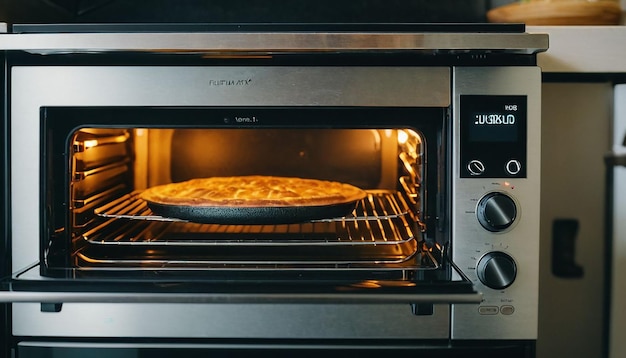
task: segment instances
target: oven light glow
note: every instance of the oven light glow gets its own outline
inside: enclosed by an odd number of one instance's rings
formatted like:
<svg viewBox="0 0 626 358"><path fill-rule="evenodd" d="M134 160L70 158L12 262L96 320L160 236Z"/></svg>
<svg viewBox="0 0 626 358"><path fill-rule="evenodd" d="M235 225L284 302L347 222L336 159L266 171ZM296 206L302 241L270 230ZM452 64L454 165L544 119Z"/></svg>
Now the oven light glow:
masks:
<svg viewBox="0 0 626 358"><path fill-rule="evenodd" d="M97 146L99 144L97 139L96 141L95 139L93 140L88 140L84 141L84 148L87 149Z"/></svg>
<svg viewBox="0 0 626 358"><path fill-rule="evenodd" d="M409 137L408 133L404 131L398 131L398 143L400 144L404 144L408 142Z"/></svg>

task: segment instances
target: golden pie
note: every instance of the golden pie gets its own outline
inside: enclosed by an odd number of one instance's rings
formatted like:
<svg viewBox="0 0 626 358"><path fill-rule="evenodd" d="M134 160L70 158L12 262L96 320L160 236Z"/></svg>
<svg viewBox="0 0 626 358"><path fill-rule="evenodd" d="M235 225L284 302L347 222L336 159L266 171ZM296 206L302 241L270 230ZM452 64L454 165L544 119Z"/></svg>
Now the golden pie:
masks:
<svg viewBox="0 0 626 358"><path fill-rule="evenodd" d="M148 202L163 205L202 207L241 207L245 208L272 207L323 206L355 202L365 197L366 193L361 189L352 185L340 182L292 177L285 177L252 175L254 176L214 177L193 179L187 181L156 186L145 190L140 197Z"/></svg>

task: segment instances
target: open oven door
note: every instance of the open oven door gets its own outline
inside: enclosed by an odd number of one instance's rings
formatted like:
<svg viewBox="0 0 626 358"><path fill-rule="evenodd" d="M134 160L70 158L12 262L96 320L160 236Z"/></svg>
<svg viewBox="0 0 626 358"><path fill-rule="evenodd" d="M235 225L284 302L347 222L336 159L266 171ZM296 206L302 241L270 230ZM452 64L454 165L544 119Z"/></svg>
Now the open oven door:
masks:
<svg viewBox="0 0 626 358"><path fill-rule="evenodd" d="M388 304L393 303L420 304L457 304L462 303L477 304L481 302L482 294L478 292L468 278L457 269L453 264L449 264L455 272L453 281L444 279L445 274L434 272L429 273L417 280L400 281L396 280L307 280L298 282L290 280L268 282L260 280L220 280L211 282L204 280L167 280L161 279L154 281L123 279L46 278L41 276L37 265L14 275L11 280L5 280L0 295L0 302L37 302L42 303L89 302L114 303L337 303Z"/></svg>
<svg viewBox="0 0 626 358"><path fill-rule="evenodd" d="M5 281L0 301L10 303L12 318L11 329L15 337L43 337L54 336L91 338L102 337L141 344L143 349L153 348L141 339L160 337L161 348L181 350L180 340L196 344L189 347L200 349L215 349L205 339L245 339L280 340L288 350L297 349L286 340L323 340L332 347L342 340L355 340L352 349L371 339L374 348L377 344L388 349L399 349L380 343L382 339L412 339L449 340L451 309L456 305L479 307L482 297L468 278L458 272L451 281L444 268L427 273L411 280L347 280L297 280L285 279L281 281L229 280L142 280L103 278L48 278L40 275L37 264ZM89 344L78 348L112 348L105 344L101 347L88 340ZM25 341L21 345L27 348L40 343ZM413 350L422 345L413 341L414 346L402 347ZM42 347L55 344L47 342Z"/></svg>

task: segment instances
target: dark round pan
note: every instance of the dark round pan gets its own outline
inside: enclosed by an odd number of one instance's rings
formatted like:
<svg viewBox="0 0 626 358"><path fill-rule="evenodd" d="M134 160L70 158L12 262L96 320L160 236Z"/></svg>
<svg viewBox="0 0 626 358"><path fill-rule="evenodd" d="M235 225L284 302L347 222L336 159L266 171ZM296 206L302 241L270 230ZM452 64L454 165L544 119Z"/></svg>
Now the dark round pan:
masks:
<svg viewBox="0 0 626 358"><path fill-rule="evenodd" d="M311 220L328 219L342 217L348 215L355 209L357 201L321 206L300 206L278 207L213 207L166 205L148 202L148 207L156 214L164 217L180 219L198 223L235 225L286 224L306 222Z"/></svg>

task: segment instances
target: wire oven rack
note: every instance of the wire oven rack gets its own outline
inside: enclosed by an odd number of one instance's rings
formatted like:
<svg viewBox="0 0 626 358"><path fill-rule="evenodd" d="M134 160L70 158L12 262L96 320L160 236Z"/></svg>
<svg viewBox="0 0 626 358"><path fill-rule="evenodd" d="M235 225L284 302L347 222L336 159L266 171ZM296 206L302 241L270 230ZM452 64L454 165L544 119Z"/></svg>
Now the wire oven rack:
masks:
<svg viewBox="0 0 626 358"><path fill-rule="evenodd" d="M367 197L359 202L352 216L336 218L328 218L310 221L312 222L358 221L373 221L399 218L411 215L413 220L415 220L415 216L402 196L395 192L391 191L380 190L372 191L368 191ZM140 191L135 191L109 203L99 208L95 209L94 213L99 216L107 218L111 218L154 221L181 222L188 222L181 219L156 215L151 211L146 202L139 197ZM419 220L416 221L420 224Z"/></svg>
<svg viewBox="0 0 626 358"><path fill-rule="evenodd" d="M325 219L295 224L263 225L228 225L189 223L179 219L162 217L153 214L137 192L128 194L94 211L103 219L101 223L85 231L80 237L86 244L77 254L77 259L83 265L106 267L213 268L231 268L262 269L271 268L290 269L411 270L438 267L438 263L423 246L422 226L401 194L391 191L368 191L367 197L359 202L352 215L346 217Z"/></svg>

